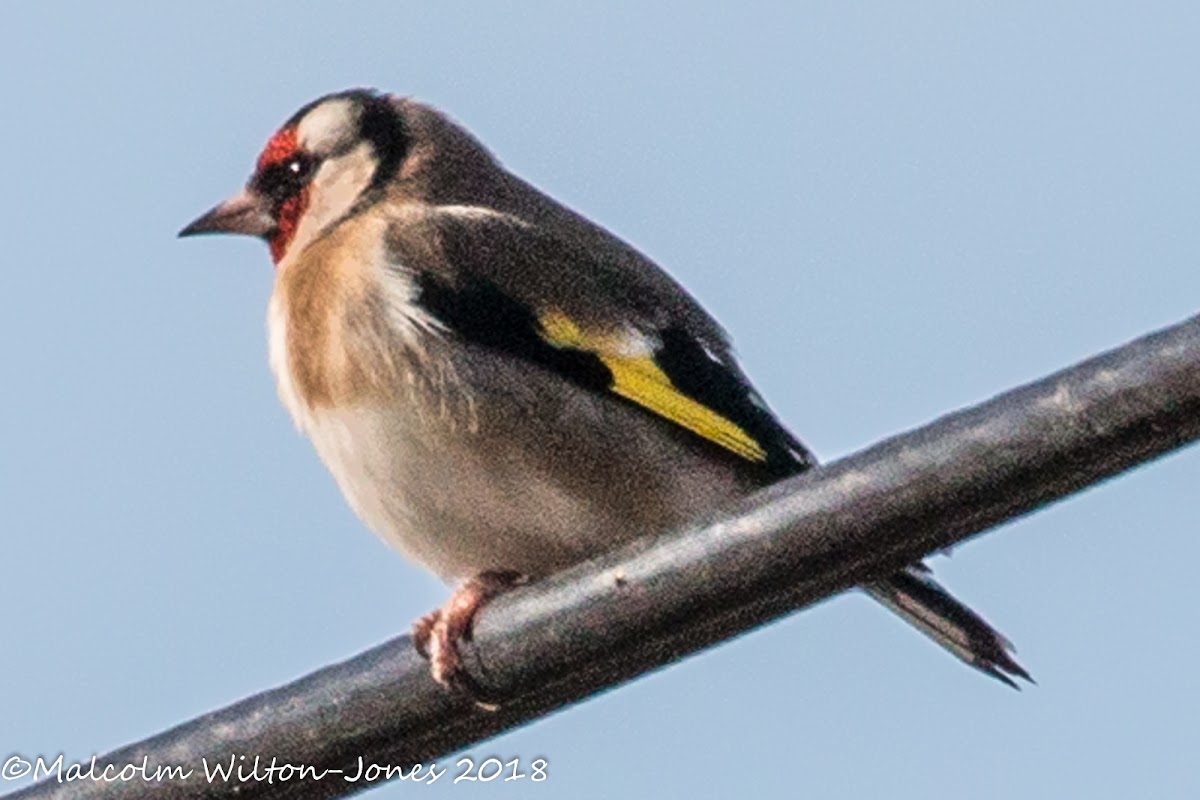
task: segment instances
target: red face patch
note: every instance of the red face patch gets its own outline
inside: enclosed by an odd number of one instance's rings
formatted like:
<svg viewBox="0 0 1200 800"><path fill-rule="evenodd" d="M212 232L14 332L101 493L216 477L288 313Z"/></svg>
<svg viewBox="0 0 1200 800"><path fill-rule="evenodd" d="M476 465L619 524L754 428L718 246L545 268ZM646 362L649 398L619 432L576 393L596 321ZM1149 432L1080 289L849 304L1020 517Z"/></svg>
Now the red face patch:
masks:
<svg viewBox="0 0 1200 800"><path fill-rule="evenodd" d="M276 230L269 239L268 243L271 256L273 261L276 265L282 260L296 232L300 218L307 208L309 197L309 190L306 186L299 193L284 201L276 215Z"/></svg>
<svg viewBox="0 0 1200 800"><path fill-rule="evenodd" d="M274 198L277 204L274 211L275 219L275 231L267 238L273 263L277 264L282 260L295 234L301 217L307 209L310 191L309 186L305 185L286 197ZM282 129L272 136L259 156L256 166L258 176L263 176L270 170L286 169L290 162L302 157L295 126L290 126Z"/></svg>
<svg viewBox="0 0 1200 800"><path fill-rule="evenodd" d="M260 171L269 166L283 163L299 151L299 145L296 128L289 126L278 131L271 137L258 157L256 168Z"/></svg>

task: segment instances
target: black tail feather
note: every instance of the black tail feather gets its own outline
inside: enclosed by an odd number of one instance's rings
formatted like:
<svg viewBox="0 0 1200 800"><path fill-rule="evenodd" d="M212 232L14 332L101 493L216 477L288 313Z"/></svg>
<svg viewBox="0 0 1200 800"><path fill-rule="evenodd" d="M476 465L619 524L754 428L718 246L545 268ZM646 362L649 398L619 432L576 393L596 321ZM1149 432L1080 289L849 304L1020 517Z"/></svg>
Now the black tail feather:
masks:
<svg viewBox="0 0 1200 800"><path fill-rule="evenodd" d="M1012 657L1013 649L1009 641L972 610L960 602L934 580L925 565L916 565L883 580L862 587L875 598L964 662L1014 688L1020 689L1014 678L1020 678L1034 684L1030 674Z"/></svg>

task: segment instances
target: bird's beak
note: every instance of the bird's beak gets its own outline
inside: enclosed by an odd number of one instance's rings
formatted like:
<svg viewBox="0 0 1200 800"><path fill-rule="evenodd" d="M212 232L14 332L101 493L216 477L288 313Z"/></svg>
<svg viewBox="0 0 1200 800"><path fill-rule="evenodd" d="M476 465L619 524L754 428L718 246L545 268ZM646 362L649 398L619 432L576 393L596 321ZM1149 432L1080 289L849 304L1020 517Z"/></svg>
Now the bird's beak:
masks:
<svg viewBox="0 0 1200 800"><path fill-rule="evenodd" d="M241 234L260 237L268 237L275 229L276 225L266 198L251 189L247 188L206 212L181 230L177 236L184 237L201 234L218 233Z"/></svg>

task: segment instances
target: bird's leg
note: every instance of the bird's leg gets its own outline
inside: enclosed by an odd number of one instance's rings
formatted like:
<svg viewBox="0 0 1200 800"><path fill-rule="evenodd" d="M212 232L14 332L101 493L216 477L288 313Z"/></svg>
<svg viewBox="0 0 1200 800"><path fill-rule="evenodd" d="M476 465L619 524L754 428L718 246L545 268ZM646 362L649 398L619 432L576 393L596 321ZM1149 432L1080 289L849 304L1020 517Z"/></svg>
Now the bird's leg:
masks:
<svg viewBox="0 0 1200 800"><path fill-rule="evenodd" d="M527 582L527 577L512 571L493 570L482 572L464 582L442 607L419 619L413 625L412 638L417 651L430 662L431 674L437 682L449 688L459 690L478 697L478 687L463 667L458 647L460 642L470 641L475 614L490 600L509 589Z"/></svg>

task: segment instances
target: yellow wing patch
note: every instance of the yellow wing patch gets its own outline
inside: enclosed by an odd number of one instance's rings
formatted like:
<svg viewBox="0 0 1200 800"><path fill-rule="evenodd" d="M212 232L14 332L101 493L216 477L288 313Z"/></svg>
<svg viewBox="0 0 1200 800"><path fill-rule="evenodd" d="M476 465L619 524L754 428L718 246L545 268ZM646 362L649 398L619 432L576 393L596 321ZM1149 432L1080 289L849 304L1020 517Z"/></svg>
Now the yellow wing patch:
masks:
<svg viewBox="0 0 1200 800"><path fill-rule="evenodd" d="M542 315L539 320L544 340L557 348L570 348L594 354L612 373L611 391L684 428L750 461L761 462L766 460L767 453L759 443L735 423L679 391L650 356L625 352L619 333L592 334L583 330L561 311L553 310Z"/></svg>

